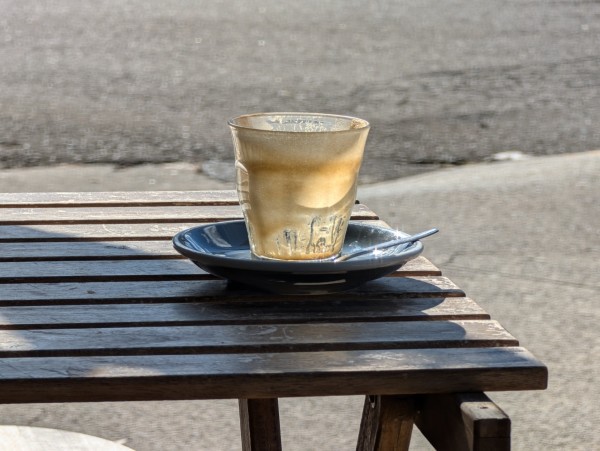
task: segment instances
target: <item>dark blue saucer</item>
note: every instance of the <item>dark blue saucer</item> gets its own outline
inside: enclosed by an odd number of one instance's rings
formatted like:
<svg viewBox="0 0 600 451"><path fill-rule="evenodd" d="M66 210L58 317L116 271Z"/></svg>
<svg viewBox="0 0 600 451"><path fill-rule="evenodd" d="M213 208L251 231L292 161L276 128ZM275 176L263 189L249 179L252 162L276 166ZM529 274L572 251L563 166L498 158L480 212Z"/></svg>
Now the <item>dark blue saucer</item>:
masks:
<svg viewBox="0 0 600 451"><path fill-rule="evenodd" d="M275 260L259 258L251 254L245 221L229 221L195 227L178 233L172 240L176 250L193 261L197 266L214 275L280 294L324 294L349 290L371 280L388 275L422 252L424 246L420 241L408 244L403 244L374 253L358 256L350 260L337 262L330 260L291 261ZM366 223L350 222L341 255L409 235L395 230L374 226Z"/></svg>

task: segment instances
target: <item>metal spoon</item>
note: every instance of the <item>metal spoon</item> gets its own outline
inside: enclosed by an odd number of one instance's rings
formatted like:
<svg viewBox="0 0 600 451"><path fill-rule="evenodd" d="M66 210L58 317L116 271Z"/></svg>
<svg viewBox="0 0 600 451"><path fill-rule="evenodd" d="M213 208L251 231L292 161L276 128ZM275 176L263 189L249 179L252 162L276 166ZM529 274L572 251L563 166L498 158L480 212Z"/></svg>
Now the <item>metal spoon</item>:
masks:
<svg viewBox="0 0 600 451"><path fill-rule="evenodd" d="M355 257L373 252L377 250L384 249L402 244L411 243L434 234L440 231L436 228L432 228L432 229L425 231L406 237L386 242L381 243L361 249L357 251L342 255L341 255L333 260L335 262L342 262L351 259Z"/></svg>

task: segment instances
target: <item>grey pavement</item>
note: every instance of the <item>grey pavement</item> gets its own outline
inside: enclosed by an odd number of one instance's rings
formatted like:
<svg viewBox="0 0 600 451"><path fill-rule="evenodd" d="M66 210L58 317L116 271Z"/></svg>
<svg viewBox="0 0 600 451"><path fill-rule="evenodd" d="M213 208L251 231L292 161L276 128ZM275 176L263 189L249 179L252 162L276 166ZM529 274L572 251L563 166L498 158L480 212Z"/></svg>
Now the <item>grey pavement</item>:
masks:
<svg viewBox="0 0 600 451"><path fill-rule="evenodd" d="M600 393L598 357L600 353L600 309L597 304L600 280L600 150L512 161L467 165L359 187L359 198L393 227L410 233L436 225L442 232L426 240L425 256L429 258L549 367L550 381L547 391L490 393L513 419L513 449L517 451L544 450L600 450ZM79 431L119 441L139 451L178 450L225 450L240 449L236 401L194 401L0 406L0 423L37 425ZM232 187L231 183L209 179L195 165L183 163L170 165L149 165L120 170L107 166L67 166L0 171L0 192L137 189L188 190ZM281 401L282 433L286 450L354 450L362 400L357 397L285 399ZM431 449L416 432L412 450Z"/></svg>

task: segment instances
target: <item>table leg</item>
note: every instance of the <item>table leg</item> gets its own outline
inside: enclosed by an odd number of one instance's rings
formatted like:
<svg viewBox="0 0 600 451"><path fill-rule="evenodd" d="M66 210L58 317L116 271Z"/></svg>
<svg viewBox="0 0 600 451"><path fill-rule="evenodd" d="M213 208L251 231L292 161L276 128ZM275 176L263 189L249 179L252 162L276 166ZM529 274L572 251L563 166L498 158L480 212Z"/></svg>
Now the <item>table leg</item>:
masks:
<svg viewBox="0 0 600 451"><path fill-rule="evenodd" d="M419 412L415 422L423 434L438 451L510 451L511 445L511 422L509 417L483 393L465 393L463 394L433 395L424 395L419 405Z"/></svg>
<svg viewBox="0 0 600 451"><path fill-rule="evenodd" d="M366 396L365 401L357 446L357 451L407 451L409 448L416 408L416 401L414 397L372 395Z"/></svg>
<svg viewBox="0 0 600 451"><path fill-rule="evenodd" d="M278 403L278 398L269 398L267 399L239 399L239 408L243 451L281 451L282 449L280 430Z"/></svg>

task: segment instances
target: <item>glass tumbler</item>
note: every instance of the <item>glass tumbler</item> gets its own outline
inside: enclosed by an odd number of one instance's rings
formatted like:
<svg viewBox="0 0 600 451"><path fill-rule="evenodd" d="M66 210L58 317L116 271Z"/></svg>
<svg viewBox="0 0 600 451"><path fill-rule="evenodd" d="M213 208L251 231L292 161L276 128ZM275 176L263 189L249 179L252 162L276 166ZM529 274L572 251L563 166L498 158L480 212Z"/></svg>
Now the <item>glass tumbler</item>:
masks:
<svg viewBox="0 0 600 451"><path fill-rule="evenodd" d="M248 232L251 251L257 257L285 260L313 260L334 258L340 253L356 196L357 180L370 124L362 119L337 115L305 113L259 113L240 116L229 121L235 150L236 185Z"/></svg>

